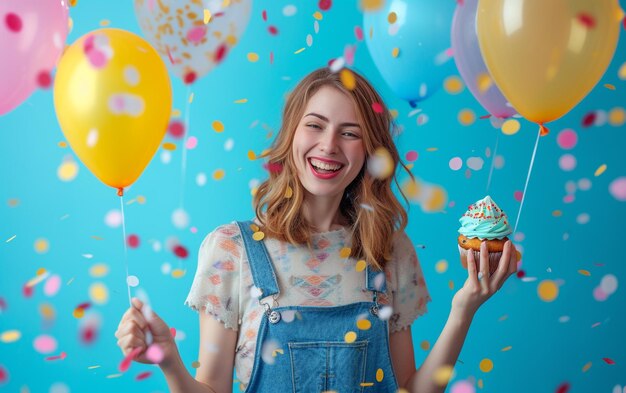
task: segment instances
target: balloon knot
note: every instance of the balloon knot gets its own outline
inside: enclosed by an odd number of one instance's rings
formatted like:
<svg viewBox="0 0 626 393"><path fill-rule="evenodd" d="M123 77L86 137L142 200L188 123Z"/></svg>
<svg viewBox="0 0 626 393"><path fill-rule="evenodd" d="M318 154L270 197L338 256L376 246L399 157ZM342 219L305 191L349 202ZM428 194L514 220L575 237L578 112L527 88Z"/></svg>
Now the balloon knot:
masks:
<svg viewBox="0 0 626 393"><path fill-rule="evenodd" d="M542 124L539 124L540 128L540 134L541 136L545 136L549 134L549 129Z"/></svg>
<svg viewBox="0 0 626 393"><path fill-rule="evenodd" d="M118 189L117 195L121 197L122 197L124 193L124 189L121 187L119 188Z"/></svg>
<svg viewBox="0 0 626 393"><path fill-rule="evenodd" d="M413 108L417 108L417 101L411 100L408 102L412 109Z"/></svg>

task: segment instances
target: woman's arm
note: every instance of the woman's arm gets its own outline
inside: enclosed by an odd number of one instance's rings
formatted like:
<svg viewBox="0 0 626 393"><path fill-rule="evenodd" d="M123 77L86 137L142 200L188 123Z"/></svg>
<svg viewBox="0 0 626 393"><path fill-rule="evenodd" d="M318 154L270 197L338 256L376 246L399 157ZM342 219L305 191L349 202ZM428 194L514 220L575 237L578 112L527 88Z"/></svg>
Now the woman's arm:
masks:
<svg viewBox="0 0 626 393"><path fill-rule="evenodd" d="M165 375L170 392L175 393L181 392L200 393L232 393L234 361L237 338L237 332L227 328L212 316L200 310L199 316L200 322L200 342L198 359L199 365L196 370L196 375L195 379L188 373L178 353L168 361L161 362L160 366Z"/></svg>
<svg viewBox="0 0 626 393"><path fill-rule="evenodd" d="M468 253L468 277L464 285L454 296L451 311L447 321L437 341L421 366L404 382L398 378L401 386L413 393L444 393L447 383L437 384L433 377L440 368L448 366L453 367L457 360L470 327L473 317L480 306L499 290L509 276L517 271L517 264L516 251L509 240L505 245L498 267L492 278L489 274L489 257L486 243L482 243L480 255L480 266L481 278L479 279L473 252ZM410 334L397 335L394 339L390 338L390 342L395 341L396 354L392 354L395 368L397 361L400 372L407 376L407 367L406 352L410 347L412 359L412 340Z"/></svg>

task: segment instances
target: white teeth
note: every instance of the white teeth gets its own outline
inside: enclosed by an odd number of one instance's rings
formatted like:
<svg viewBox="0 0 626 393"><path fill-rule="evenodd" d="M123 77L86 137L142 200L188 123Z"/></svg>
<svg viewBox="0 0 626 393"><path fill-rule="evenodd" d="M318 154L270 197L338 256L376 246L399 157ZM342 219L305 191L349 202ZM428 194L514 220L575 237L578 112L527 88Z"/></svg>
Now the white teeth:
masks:
<svg viewBox="0 0 626 393"><path fill-rule="evenodd" d="M340 169L343 165L329 164L322 161L311 158L310 161L313 166L320 169L327 170L335 171Z"/></svg>

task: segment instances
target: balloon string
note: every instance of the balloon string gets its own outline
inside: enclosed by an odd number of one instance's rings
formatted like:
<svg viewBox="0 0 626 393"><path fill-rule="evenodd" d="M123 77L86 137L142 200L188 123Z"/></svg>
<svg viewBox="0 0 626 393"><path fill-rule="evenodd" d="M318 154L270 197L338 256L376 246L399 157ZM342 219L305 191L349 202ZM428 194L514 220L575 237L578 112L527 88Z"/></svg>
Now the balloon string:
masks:
<svg viewBox="0 0 626 393"><path fill-rule="evenodd" d="M495 165L495 160L499 142L499 137L500 133L498 131L497 133L497 137L496 142L492 156L491 164L486 190L486 194L488 194L488 190L489 190L492 177L492 175Z"/></svg>
<svg viewBox="0 0 626 393"><path fill-rule="evenodd" d="M126 233L125 222L125 215L124 210L123 195L120 195L120 202L122 217L123 240L124 248L125 261L126 277L126 283L128 294L128 298L130 306L132 306L131 297L130 287L128 278L129 276L128 260L127 251Z"/></svg>
<svg viewBox="0 0 626 393"><path fill-rule="evenodd" d="M540 136L541 136L541 129L538 132L536 141L531 159L526 181L523 192L520 206L513 233L516 233L518 225L526 195L526 193L534 162L536 155L537 150Z"/></svg>
<svg viewBox="0 0 626 393"><path fill-rule="evenodd" d="M181 171L181 176L180 197L179 206L182 211L184 207L184 197L186 170L187 149L188 129L189 125L190 107L191 102L190 98L191 90L191 85L188 85L187 90L187 101L185 111L184 135L183 140L183 147Z"/></svg>

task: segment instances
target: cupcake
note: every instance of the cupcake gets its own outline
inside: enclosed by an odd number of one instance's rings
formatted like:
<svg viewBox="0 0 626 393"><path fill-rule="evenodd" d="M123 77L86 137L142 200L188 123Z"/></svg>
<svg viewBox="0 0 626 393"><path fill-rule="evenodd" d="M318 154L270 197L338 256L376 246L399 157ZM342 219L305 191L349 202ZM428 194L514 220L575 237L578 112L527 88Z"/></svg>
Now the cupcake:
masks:
<svg viewBox="0 0 626 393"><path fill-rule="evenodd" d="M490 274L493 274L496 270L504 248L505 243L509 240L507 236L511 234L512 230L506 215L488 195L484 198L471 205L459 220L461 227L459 228L458 245L463 267L467 269L467 263L468 251L473 250L478 270L479 270L480 252L481 242L486 241L489 254L489 266Z"/></svg>

